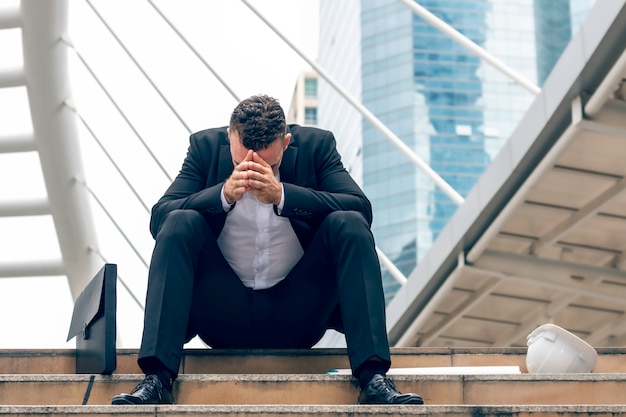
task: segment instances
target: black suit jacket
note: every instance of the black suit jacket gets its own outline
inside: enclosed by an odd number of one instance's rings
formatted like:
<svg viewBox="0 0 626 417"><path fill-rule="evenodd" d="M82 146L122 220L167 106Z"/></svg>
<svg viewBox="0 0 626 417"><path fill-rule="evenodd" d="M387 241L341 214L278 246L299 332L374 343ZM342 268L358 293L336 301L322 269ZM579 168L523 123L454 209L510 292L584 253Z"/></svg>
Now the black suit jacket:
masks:
<svg viewBox="0 0 626 417"><path fill-rule="evenodd" d="M371 204L362 191L344 168L336 148L336 142L331 132L315 128L289 124L288 130L292 135L290 143L284 153L280 168L280 179L284 187L285 201L281 216L288 217L302 246L306 249L320 222L331 212L345 210L360 211L370 225L372 221ZM226 218L220 198L220 192L223 184L234 168L225 126L201 131L191 135L188 153L179 174L152 210L150 229L155 238L166 215L175 209L192 209L201 212L210 224L216 236L221 232Z"/></svg>

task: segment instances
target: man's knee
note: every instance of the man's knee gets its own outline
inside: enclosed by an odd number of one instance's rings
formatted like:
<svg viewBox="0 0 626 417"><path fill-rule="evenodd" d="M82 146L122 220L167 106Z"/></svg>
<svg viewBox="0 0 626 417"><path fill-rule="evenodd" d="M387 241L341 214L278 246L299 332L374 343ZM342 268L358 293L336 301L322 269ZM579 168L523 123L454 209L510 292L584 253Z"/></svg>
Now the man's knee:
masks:
<svg viewBox="0 0 626 417"><path fill-rule="evenodd" d="M181 209L177 209L167 214L157 235L157 239L182 237L187 238L204 234L208 225L202 214L195 210Z"/></svg>
<svg viewBox="0 0 626 417"><path fill-rule="evenodd" d="M368 223L361 213L354 211L337 211L329 214L325 219L322 226L326 226L331 233L337 233L339 237L354 235L357 236L370 235L371 233Z"/></svg>
<svg viewBox="0 0 626 417"><path fill-rule="evenodd" d="M363 227L369 228L369 227L365 219L361 213L356 211L336 211L331 213L325 218L324 222L329 224L335 227Z"/></svg>

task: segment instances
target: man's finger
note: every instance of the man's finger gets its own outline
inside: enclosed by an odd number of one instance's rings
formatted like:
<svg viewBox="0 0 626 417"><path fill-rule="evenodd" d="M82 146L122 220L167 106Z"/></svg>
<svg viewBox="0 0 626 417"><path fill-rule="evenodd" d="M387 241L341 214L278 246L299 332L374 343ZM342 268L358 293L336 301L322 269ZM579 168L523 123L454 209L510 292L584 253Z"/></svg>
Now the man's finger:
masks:
<svg viewBox="0 0 626 417"><path fill-rule="evenodd" d="M259 153L254 152L252 161L253 161L265 167L270 167L270 165L257 154Z"/></svg>

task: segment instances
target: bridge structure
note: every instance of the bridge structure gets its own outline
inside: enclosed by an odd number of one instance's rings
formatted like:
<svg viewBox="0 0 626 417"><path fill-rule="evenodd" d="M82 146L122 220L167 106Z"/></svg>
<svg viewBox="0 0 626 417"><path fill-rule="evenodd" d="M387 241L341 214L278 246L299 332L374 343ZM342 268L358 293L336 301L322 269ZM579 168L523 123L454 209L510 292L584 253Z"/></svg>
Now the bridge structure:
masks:
<svg viewBox="0 0 626 417"><path fill-rule="evenodd" d="M413 1L402 3L537 97L499 154L466 198L462 197L301 48L248 0L240 1L250 17L280 38L287 50L308 64L349 102L415 165L460 206L456 213L411 276L404 277L380 250L381 262L403 286L388 307L388 326L392 346L521 346L532 329L543 322L556 322L596 345L617 346L626 343L626 326L623 319L626 309L626 165L621 161L626 153L626 86L626 1L597 2L541 90ZM113 29L102 10L89 0L77 2L90 11L93 22L113 40L128 66L143 81L122 85L108 84L106 74L95 70L99 49L84 50L67 34L73 3L66 0L20 0L0 9L0 30L19 43L21 60L14 67L0 67L0 91L11 100L2 117L9 126L20 105L27 109L29 129L0 134L0 156L15 157L18 162L0 172L5 183L0 201L3 247L34 254L45 227L53 234L55 249L39 260L20 255L0 256L0 278L62 277L68 285L71 302L104 262L114 262L123 254L133 253L134 265L120 268L120 307L141 324L145 279L151 245L147 231L149 207L170 182L182 159L181 142L151 144L149 128L181 138L196 129L182 110L186 105L171 99L170 94L127 43L121 30ZM240 97L214 65L178 28L169 11L148 0L143 5L186 52L196 60L224 101L234 105ZM93 93L107 103L111 113L88 112L73 98L72 80L79 76L90 77ZM135 96L149 93L164 114L148 108L137 119L129 117L117 92L131 89ZM102 138L98 132L111 123L123 124L131 138ZM115 244L101 247L100 231L115 235ZM140 172L131 169L140 153L150 161ZM26 177L40 175L33 194L22 192L29 187ZM73 73L68 61L76 63L82 73ZM119 70L117 61L108 63L111 71ZM184 77L170 73L184 85Z"/></svg>

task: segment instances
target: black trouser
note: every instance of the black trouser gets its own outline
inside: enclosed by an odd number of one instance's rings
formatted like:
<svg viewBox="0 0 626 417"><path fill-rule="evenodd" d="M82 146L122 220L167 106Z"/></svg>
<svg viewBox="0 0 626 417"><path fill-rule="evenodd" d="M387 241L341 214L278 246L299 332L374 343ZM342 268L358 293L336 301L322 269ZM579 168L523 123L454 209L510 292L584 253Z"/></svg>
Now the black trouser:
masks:
<svg viewBox="0 0 626 417"><path fill-rule="evenodd" d="M175 210L167 215L158 233L150 267L142 344L139 354L139 366L156 357L173 375L177 375L185 343L196 335L213 348L310 348L322 337L326 329L333 328L345 333L350 363L353 372L370 357L379 357L389 367L390 355L386 330L384 298L379 265L371 232L362 214L349 211L333 212L322 222L311 243L300 260L284 280L269 289L253 290L244 286L222 255L213 232L201 214L193 210Z"/></svg>

